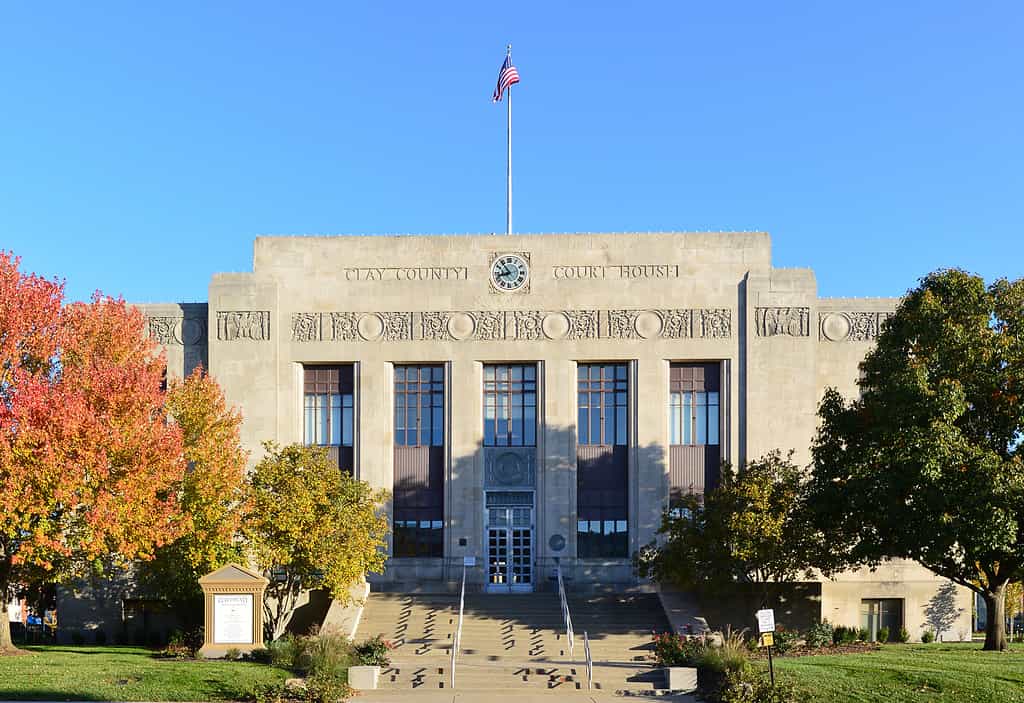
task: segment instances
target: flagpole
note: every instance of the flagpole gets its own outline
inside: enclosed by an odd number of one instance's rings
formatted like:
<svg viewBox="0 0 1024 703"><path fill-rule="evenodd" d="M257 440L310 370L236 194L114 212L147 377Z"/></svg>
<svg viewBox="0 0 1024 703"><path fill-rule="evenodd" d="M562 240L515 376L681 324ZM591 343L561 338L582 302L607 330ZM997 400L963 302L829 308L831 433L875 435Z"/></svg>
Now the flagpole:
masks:
<svg viewBox="0 0 1024 703"><path fill-rule="evenodd" d="M512 118L512 97L511 99L512 86L510 85L507 90L507 202L506 225L506 235L512 234L512 128L511 124ZM507 56L510 60L511 52L511 44L507 44Z"/></svg>

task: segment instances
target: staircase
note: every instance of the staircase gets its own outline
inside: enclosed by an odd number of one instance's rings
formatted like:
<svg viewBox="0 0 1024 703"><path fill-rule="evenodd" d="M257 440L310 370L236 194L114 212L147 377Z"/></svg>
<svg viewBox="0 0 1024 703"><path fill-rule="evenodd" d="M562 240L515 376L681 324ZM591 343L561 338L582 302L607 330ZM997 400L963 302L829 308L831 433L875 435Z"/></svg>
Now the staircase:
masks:
<svg viewBox="0 0 1024 703"><path fill-rule="evenodd" d="M498 595L466 595L461 649L457 662L456 690L536 690L587 691L583 631L588 633L594 665L594 690L627 693L655 692L662 682L650 659L652 631L665 632L669 626L656 594L575 595L568 598L576 634L574 652L570 654L557 594L550 593ZM380 634L394 643L391 667L382 672L381 688L396 690L434 690L450 688L450 654L458 619L458 596L439 595L371 593L367 601L356 637L360 639Z"/></svg>

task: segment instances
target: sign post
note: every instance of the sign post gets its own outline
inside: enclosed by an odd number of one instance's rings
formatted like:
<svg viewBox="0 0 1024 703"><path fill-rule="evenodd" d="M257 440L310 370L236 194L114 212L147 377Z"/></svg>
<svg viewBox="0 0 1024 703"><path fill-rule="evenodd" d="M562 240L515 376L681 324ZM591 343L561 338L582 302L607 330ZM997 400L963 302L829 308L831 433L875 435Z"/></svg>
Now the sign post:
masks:
<svg viewBox="0 0 1024 703"><path fill-rule="evenodd" d="M763 609L756 612L756 616L758 623L758 630L761 640L760 645L767 648L771 683L773 687L775 683L772 654L772 647L774 643L774 636L775 626L774 611L771 609Z"/></svg>

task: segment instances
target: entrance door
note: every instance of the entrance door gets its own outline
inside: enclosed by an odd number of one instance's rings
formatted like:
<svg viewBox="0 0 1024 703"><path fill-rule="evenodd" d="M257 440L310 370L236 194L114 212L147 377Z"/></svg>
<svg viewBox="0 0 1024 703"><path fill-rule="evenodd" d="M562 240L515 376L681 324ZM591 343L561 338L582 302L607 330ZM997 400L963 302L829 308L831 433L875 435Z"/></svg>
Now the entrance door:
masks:
<svg viewBox="0 0 1024 703"><path fill-rule="evenodd" d="M487 525L488 575L487 591L492 592L514 592L531 591L533 582L532 543L532 507L489 507Z"/></svg>

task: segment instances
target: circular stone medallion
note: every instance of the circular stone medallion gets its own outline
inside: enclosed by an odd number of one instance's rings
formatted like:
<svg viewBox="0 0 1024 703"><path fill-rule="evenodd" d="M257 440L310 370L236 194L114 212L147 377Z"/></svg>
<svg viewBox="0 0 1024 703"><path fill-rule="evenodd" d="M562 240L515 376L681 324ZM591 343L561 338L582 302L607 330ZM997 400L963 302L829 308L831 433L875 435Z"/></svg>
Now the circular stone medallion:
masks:
<svg viewBox="0 0 1024 703"><path fill-rule="evenodd" d="M358 321L357 328L360 336L367 341L374 341L378 339L382 336L384 329L384 322L380 315L373 313L362 315Z"/></svg>
<svg viewBox="0 0 1024 703"><path fill-rule="evenodd" d="M570 321L564 313L556 312L547 315L543 318L541 327L545 335L550 339L562 339L568 334L570 327Z"/></svg>
<svg viewBox="0 0 1024 703"><path fill-rule="evenodd" d="M475 321L471 315L461 312L455 312L450 315L447 324L447 328L450 335L455 339L461 341L465 340L471 337L475 329Z"/></svg>
<svg viewBox="0 0 1024 703"><path fill-rule="evenodd" d="M828 339L832 341L841 341L847 338L851 330L851 323L847 316L841 313L827 313L823 319L821 325L822 334Z"/></svg>
<svg viewBox="0 0 1024 703"><path fill-rule="evenodd" d="M661 317L656 313L649 311L643 311L636 316L634 323L636 333L643 339L648 339L658 336L661 332L663 323Z"/></svg>

